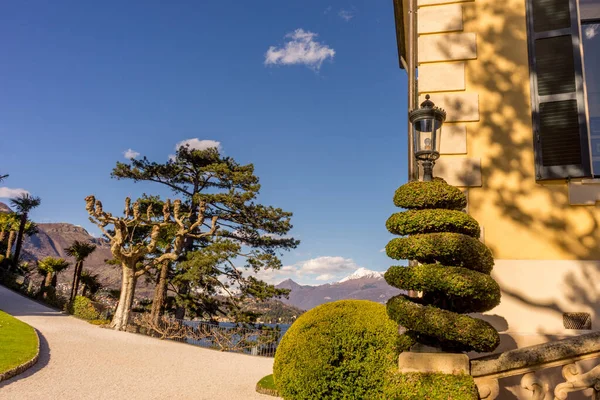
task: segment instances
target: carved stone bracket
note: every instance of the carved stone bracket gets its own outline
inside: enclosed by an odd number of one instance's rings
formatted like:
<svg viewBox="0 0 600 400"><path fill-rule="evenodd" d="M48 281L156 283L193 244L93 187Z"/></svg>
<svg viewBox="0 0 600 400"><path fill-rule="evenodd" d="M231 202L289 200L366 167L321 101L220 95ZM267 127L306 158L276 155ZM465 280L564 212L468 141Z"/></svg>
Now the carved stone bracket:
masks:
<svg viewBox="0 0 600 400"><path fill-rule="evenodd" d="M481 400L493 400L497 398L499 394L499 384L497 379L482 379L480 380L476 380L475 382L478 390L479 396Z"/></svg>
<svg viewBox="0 0 600 400"><path fill-rule="evenodd" d="M543 385L537 378L534 372L531 372L524 375L521 381L520 386L524 389L532 392L530 399L533 400L543 400L548 392L548 385Z"/></svg>
<svg viewBox="0 0 600 400"><path fill-rule="evenodd" d="M557 385L554 391L555 400L566 400L569 392L584 390L592 387L595 391L595 399L599 399L600 385L600 365L595 367L587 373L580 374L579 369L575 363L563 366L562 374L566 382Z"/></svg>

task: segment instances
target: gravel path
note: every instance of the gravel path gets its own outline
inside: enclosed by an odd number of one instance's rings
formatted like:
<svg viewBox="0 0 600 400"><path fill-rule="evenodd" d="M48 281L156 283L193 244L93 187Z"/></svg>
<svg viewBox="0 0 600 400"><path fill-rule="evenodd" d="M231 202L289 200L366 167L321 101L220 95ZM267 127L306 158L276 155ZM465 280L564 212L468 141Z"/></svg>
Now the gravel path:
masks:
<svg viewBox="0 0 600 400"><path fill-rule="evenodd" d="M72 317L67 316L41 305L0 286L0 308L37 329L41 337L41 351L39 363L19 376L0 383L0 396L1 400L56 399L208 399L234 400L239 399L276 399L268 396L257 394L254 390L257 380L272 372L273 359L220 352L189 345L155 339L139 335L103 329Z"/></svg>

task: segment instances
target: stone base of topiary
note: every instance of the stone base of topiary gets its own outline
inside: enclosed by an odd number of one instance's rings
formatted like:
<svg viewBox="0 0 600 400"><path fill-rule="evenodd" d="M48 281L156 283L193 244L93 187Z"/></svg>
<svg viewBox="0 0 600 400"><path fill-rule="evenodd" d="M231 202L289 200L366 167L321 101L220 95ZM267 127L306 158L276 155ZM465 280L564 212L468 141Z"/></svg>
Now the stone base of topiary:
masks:
<svg viewBox="0 0 600 400"><path fill-rule="evenodd" d="M384 399L389 400L477 400L479 399L477 388L473 379L470 375L464 374L456 375L436 373L396 373L389 377L384 387Z"/></svg>
<svg viewBox="0 0 600 400"><path fill-rule="evenodd" d="M399 355L399 371L402 373L432 373L455 374L469 374L470 366L469 357L465 354L439 353L411 352L404 352Z"/></svg>
<svg viewBox="0 0 600 400"><path fill-rule="evenodd" d="M270 396L279 397L279 393L276 388L274 383L273 374L264 377L257 383L256 387L256 391L261 394L270 395Z"/></svg>

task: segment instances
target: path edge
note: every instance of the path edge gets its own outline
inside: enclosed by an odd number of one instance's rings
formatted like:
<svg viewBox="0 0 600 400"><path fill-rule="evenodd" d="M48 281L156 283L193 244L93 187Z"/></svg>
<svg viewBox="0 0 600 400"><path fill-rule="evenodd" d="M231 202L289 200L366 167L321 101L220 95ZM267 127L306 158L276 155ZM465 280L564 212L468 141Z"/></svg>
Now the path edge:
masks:
<svg viewBox="0 0 600 400"><path fill-rule="evenodd" d="M26 362L5 372L0 374L0 382L7 380L16 376L24 372L33 366L38 362L40 353L40 340L39 335L37 329L32 327L35 333L37 340L37 349L36 353L33 358Z"/></svg>

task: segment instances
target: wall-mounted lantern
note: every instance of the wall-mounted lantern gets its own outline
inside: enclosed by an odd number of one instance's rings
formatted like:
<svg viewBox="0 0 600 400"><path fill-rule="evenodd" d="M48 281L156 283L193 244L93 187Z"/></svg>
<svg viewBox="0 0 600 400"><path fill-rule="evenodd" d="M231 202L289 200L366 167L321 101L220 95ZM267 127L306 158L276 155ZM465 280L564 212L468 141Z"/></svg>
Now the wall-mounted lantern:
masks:
<svg viewBox="0 0 600 400"><path fill-rule="evenodd" d="M423 181L431 181L433 178L432 172L435 161L440 157L440 147L442 126L446 118L446 113L443 109L436 107L434 103L430 100L430 95L425 95L426 100L421 104L420 108L409 112L409 120L412 125L413 130L414 150L414 155L423 167Z"/></svg>

